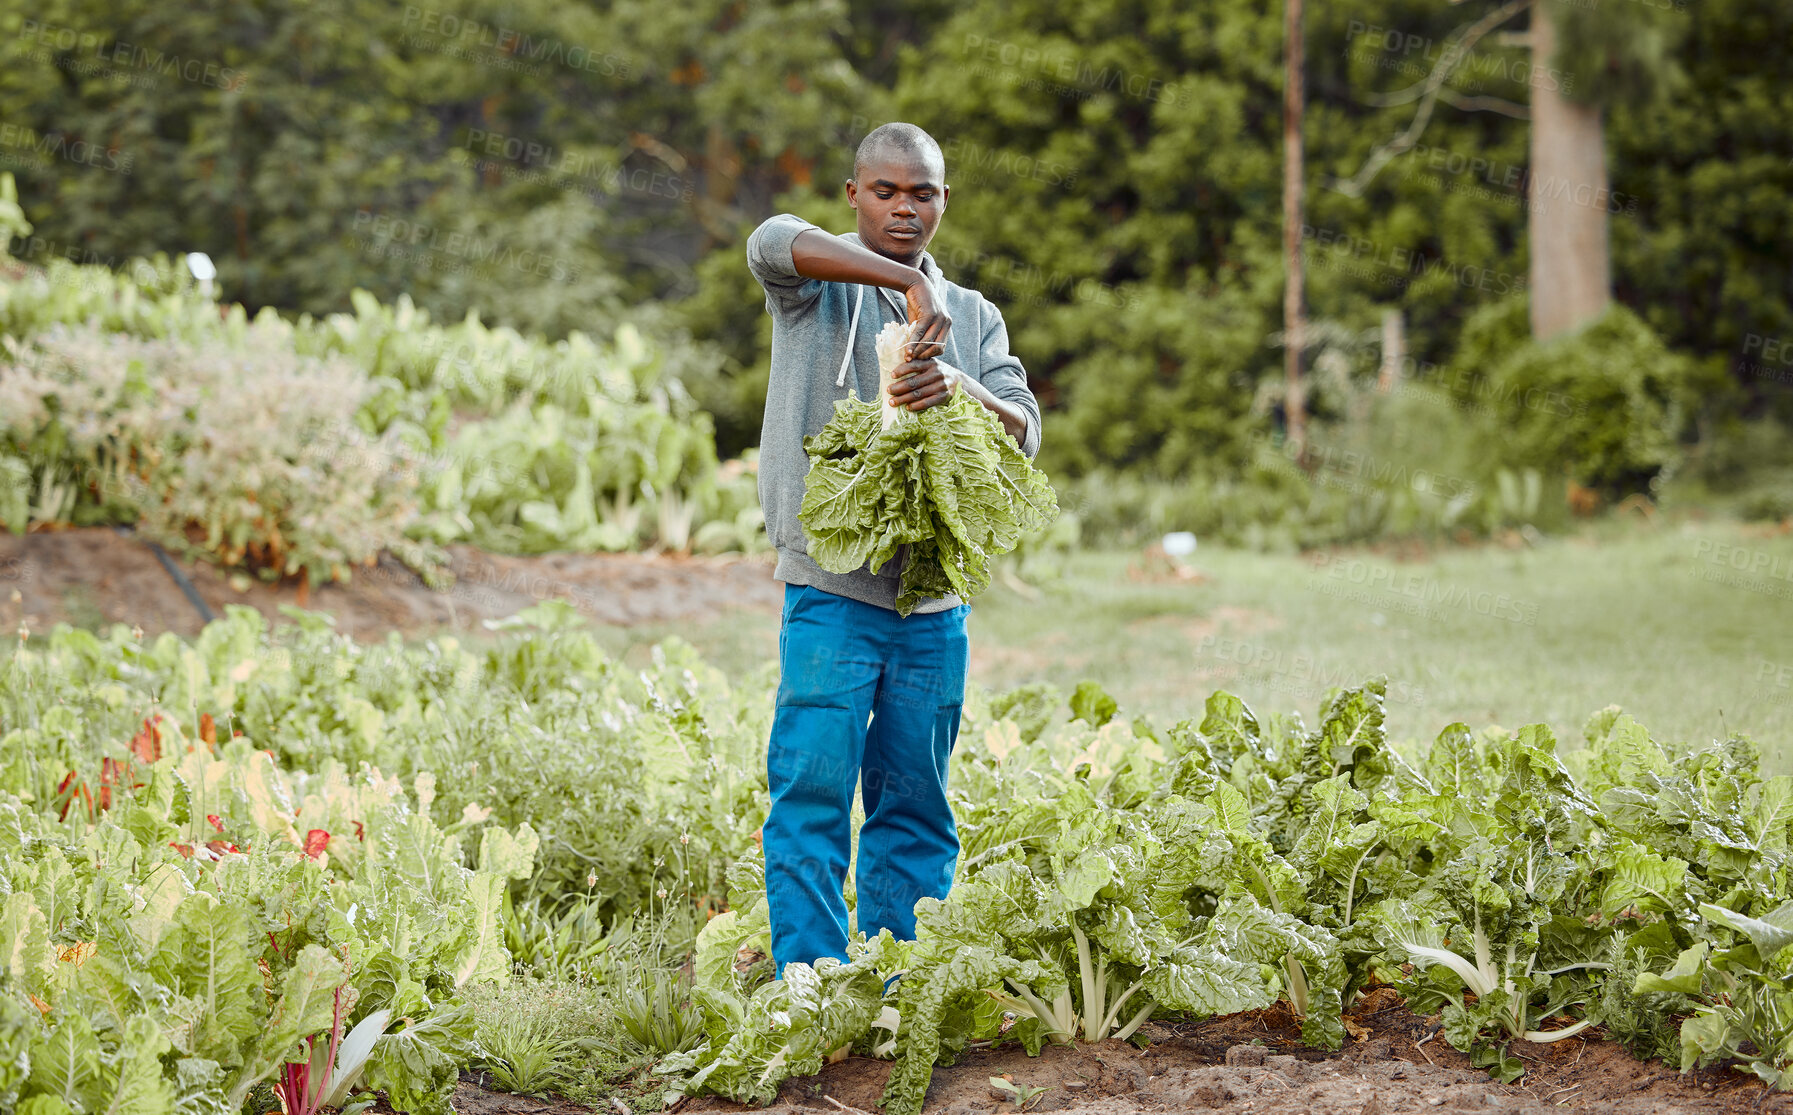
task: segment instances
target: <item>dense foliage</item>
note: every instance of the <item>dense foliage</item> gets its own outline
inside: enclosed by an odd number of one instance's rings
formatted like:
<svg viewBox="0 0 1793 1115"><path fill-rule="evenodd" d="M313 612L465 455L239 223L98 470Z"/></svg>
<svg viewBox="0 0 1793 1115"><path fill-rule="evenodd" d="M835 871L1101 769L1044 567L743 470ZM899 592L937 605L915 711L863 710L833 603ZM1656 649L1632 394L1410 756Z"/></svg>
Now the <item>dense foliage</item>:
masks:
<svg viewBox="0 0 1793 1115"><path fill-rule="evenodd" d="M433 545L468 541L499 552L634 549L650 543L682 551L700 539L711 549L750 548L761 535L752 470L720 468L709 423L682 389L678 351L624 323L606 344L576 332L554 343L468 318L440 326L405 298L387 307L362 290L353 294L355 313L287 321L266 309L249 321L241 305L221 307L159 256L121 271L54 260L46 270L0 262L0 332L0 525L126 523L220 561L320 581L343 578L387 549L427 572L436 563Z"/></svg>
<svg viewBox="0 0 1793 1115"><path fill-rule="evenodd" d="M515 621L519 635L476 655L445 639L414 647L355 644L331 634L327 618L296 612L299 623L270 630L256 612L236 607L191 644L167 635L145 645L120 626L103 637L62 627L40 647L20 647L0 667L0 956L0 1028L9 1056L0 1073L0 1106L34 1112L237 1113L248 1090L269 1079L341 1103L354 1079L337 1041L356 1030L368 1041L359 1086L382 1090L400 1111L443 1112L458 1068L507 1054L479 1043L467 996L521 962L538 971L570 972L568 947L590 954L674 884L688 910L719 905L723 871L764 815L763 744L771 689L763 677L738 692L677 643L662 647L651 670L628 672L568 626L569 608L547 604ZM297 1082L292 1057L313 1059Z"/></svg>
<svg viewBox="0 0 1793 1115"><path fill-rule="evenodd" d="M793 965L785 982L748 986L720 957L766 942L765 900L751 862L736 871L735 912L713 920L698 937L698 994L711 1018L711 1039L662 1066L692 1073L684 1087L765 1102L780 1078L840 1042L897 1060L884 1096L887 1111L920 1111L932 1067L976 1043L1016 1039L1027 1046L1131 1034L1146 1017L1226 1013L1286 1000L1312 1046L1337 1049L1344 1037L1340 1006L1371 982L1393 983L1419 1012L1442 1011L1446 1039L1505 1080L1523 1073L1509 1040L1560 1041L1597 1023L1640 1056L1666 1055L1688 1067L1734 1056L1773 1080L1785 1069L1786 968L1775 960L1789 945L1793 778L1760 776L1756 748L1740 736L1697 749L1663 747L1615 708L1588 722L1585 748L1562 755L1545 727L1477 733L1452 724L1422 754L1391 747L1383 734L1381 682L1332 693L1311 730L1296 716L1265 720L1224 692L1208 698L1205 716L1164 729L1123 717L1090 686L1071 700L1077 719L1051 727L1053 694L1037 689L996 705L1007 714L961 740L951 788L964 851L952 894L918 906L918 941L855 940L847 967ZM855 969L903 977L889 988Z"/></svg>
<svg viewBox="0 0 1793 1115"><path fill-rule="evenodd" d="M1505 1043L1566 1038L1597 1024L1641 1056L1666 1055L1688 1067L1732 1058L1774 1080L1784 1071L1793 878L1793 778L1761 776L1755 746L1737 736L1699 748L1662 746L1615 708L1590 719L1583 748L1561 754L1547 729L1445 729L1427 749L1386 740L1381 682L1332 692L1311 729L1296 715L1262 719L1234 696L1212 694L1201 717L1165 727L1127 716L1092 683L1068 698L1043 684L993 698L971 692L949 785L963 849L952 894L919 906L917 941L854 938L851 964L794 965L770 980L768 926L755 833L765 813L764 751L773 678L765 672L732 686L677 643L634 672L603 655L563 605L542 605L477 653L449 639L365 646L335 636L318 615L273 629L241 608L191 642L61 629L0 663L0 1019L19 1057L0 1076L0 1099L33 1111L222 1112L268 1078L291 1097L378 1087L403 1111L437 1111L457 1065L479 1062L528 1080L527 1039L470 1021L465 1005L518 961L538 973L569 973L675 891L702 930L663 943L695 954L688 993L653 963L628 969L615 1002L636 1047L656 1051L675 1088L760 1101L843 1045L896 1060L886 1106L918 1111L933 1066L976 1044L1133 1037L1148 1018L1210 1015L1286 1002L1314 1047L1338 1048L1342 1007L1366 985L1392 982L1418 1011L1443 1011L1445 1038L1506 1079L1524 1068Z"/></svg>
<svg viewBox="0 0 1793 1115"><path fill-rule="evenodd" d="M1056 431L1044 450L1049 471L1237 475L1275 415L1251 402L1280 371L1280 12L1236 0L1178 6L1122 0L1080 5L921 2L896 13L865 0L566 5L539 0L391 6L356 0L189 7L173 18L154 4L69 1L0 17L0 139L37 232L19 253L37 262L60 254L117 263L176 244L210 252L230 298L317 314L346 310L356 287L392 302L404 291L447 321L471 309L524 328L608 336L648 298L690 298L679 317L728 354L724 372L690 382L731 454L757 440L767 346L765 314L738 255L741 236L773 208L793 209L838 230L850 219L838 190L859 137L885 119L914 119L942 139L954 193L935 253L948 273L1000 301ZM1385 1L1308 7L1309 300L1315 317L1361 332L1398 307L1408 323L1404 370L1421 381L1442 375L1469 315L1525 286L1529 124L1500 109L1527 104L1535 71L1522 44L1491 34L1451 79L1418 143L1352 192L1340 187L1414 117L1414 96L1457 27L1498 7ZM1670 63L1630 77L1606 108L1612 241L1617 294L1653 331L1736 388L1701 396L1704 421L1786 405L1783 346L1793 323L1786 222L1788 88L1765 44L1786 41L1791 15L1773 0L1720 0L1575 9L1571 21L1605 20ZM1613 59L1585 49L1559 66L1577 94L1615 84ZM1322 389L1315 398L1322 418L1339 418L1341 395Z"/></svg>
<svg viewBox="0 0 1793 1115"><path fill-rule="evenodd" d="M508 883L531 876L536 836L526 823L514 833L483 824L490 811L468 810L446 827L432 818L433 777L421 775L410 793L398 781L324 762L308 775L285 771L243 737L217 741L210 718L198 725L158 713L145 718L127 753L69 771L49 797L0 795L0 940L8 965L0 971L0 1033L8 1053L0 1072L0 1104L36 1115L107 1111L127 1115L239 1112L251 1088L277 1077L294 1111L308 1094L340 1105L354 1085L384 1090L401 1111L444 1112L459 1068L472 1054L472 1019L461 993L474 982L506 978L511 967L499 920ZM27 731L74 732L80 717L63 707ZM24 682L35 664L15 658L7 683ZM39 764L53 757L40 746L28 753ZM9 751L32 746L11 731Z"/></svg>

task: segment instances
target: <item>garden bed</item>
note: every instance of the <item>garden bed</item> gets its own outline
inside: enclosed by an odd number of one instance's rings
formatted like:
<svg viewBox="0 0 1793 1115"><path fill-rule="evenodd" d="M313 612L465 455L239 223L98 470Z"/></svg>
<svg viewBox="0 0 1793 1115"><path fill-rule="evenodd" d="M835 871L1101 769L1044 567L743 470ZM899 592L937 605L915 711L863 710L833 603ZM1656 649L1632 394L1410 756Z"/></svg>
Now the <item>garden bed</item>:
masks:
<svg viewBox="0 0 1793 1115"><path fill-rule="evenodd" d="M228 604L249 605L278 622L280 605L296 604L335 615L337 631L364 641L378 641L390 630L412 637L444 630L479 629L482 620L505 618L545 598L564 598L589 619L602 624L627 625L670 621L705 622L734 607L776 610L781 589L771 576L771 561L732 556L698 557L637 553L557 554L529 557L489 554L468 545L448 547L453 585L436 590L388 554L373 568L358 568L349 584L329 584L303 592L294 580L274 584L224 571L207 562L175 560L211 610L219 615ZM165 631L193 637L203 626L200 615L142 539L104 527L14 534L0 532L0 623L10 633L23 621L37 634L62 621L97 627L116 622L142 627L150 637Z"/></svg>
<svg viewBox="0 0 1793 1115"><path fill-rule="evenodd" d="M1385 989L1371 994L1349 1015L1356 1034L1339 1053L1321 1053L1300 1044L1298 1027L1281 1007L1182 1024L1148 1023L1149 1048L1114 1041L1047 1048L1035 1059L1016 1047L969 1051L953 1066L936 1068L928 1096L928 1115L968 1115L1015 1110L1014 1101L995 1098L988 1078L1007 1073L1019 1084L1046 1089L1026 1105L1029 1112L1070 1111L1092 1115L1149 1111L1312 1112L1318 1115L1391 1115L1396 1112L1479 1111L1726 1115L1789 1110L1793 1095L1775 1093L1751 1076L1716 1068L1682 1075L1660 1062L1638 1062L1618 1044L1595 1036L1547 1045L1515 1043L1512 1050L1527 1061L1527 1074L1513 1085L1499 1084L1435 1034L1435 1020L1416 1016ZM713 1097L692 1098L672 1106L673 1115L760 1111L770 1115L874 1113L892 1063L858 1056L825 1067L817 1076L786 1080L775 1104L760 1110ZM576 1115L597 1110L559 1100L490 1092L467 1074L456 1093L455 1108L464 1115Z"/></svg>

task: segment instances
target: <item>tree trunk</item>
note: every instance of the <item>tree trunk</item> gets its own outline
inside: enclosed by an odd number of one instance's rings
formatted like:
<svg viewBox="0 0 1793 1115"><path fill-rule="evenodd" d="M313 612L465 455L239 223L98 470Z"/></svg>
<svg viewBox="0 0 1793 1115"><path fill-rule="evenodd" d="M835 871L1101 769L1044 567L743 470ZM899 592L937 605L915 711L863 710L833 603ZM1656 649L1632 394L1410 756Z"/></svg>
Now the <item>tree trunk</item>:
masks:
<svg viewBox="0 0 1793 1115"><path fill-rule="evenodd" d="M1402 376L1405 357L1404 322L1402 311L1397 307L1389 307L1383 311L1382 328L1381 358L1377 388L1380 393L1387 394L1395 388Z"/></svg>
<svg viewBox="0 0 1793 1115"><path fill-rule="evenodd" d="M1302 253L1302 231L1304 220L1302 131L1304 100L1303 78L1304 58L1302 34L1304 0L1285 0L1284 205L1284 245L1286 269L1285 303L1285 412L1286 434L1297 461L1305 458L1305 402L1301 371L1305 345L1304 276Z"/></svg>
<svg viewBox="0 0 1793 1115"><path fill-rule="evenodd" d="M1530 315L1533 337L1541 340L1576 329L1601 313L1610 301L1611 287L1608 242L1608 192L1600 106L1569 101L1561 92L1562 75L1553 68L1557 34L1551 9L1556 0L1538 0L1532 7L1531 39L1533 79L1529 185Z"/></svg>

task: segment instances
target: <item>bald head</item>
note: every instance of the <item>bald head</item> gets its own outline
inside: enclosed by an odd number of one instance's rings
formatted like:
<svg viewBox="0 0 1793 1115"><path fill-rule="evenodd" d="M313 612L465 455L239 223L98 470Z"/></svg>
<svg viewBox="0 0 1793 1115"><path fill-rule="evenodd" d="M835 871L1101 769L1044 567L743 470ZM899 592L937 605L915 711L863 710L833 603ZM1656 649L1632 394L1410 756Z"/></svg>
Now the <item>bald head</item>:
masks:
<svg viewBox="0 0 1793 1115"><path fill-rule="evenodd" d="M893 156L931 164L944 179L944 159L939 145L928 133L913 124L898 122L892 122L880 126L866 135L856 151L854 171L855 178L864 178L870 165L887 160Z"/></svg>

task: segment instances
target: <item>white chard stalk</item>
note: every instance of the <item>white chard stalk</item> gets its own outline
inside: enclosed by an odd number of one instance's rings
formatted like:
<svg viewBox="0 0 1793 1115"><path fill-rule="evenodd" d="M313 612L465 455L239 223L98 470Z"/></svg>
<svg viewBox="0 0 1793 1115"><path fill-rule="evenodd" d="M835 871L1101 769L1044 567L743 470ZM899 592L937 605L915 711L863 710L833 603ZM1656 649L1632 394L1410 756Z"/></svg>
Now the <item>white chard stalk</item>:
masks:
<svg viewBox="0 0 1793 1115"><path fill-rule="evenodd" d="M878 402L882 409L882 429L886 430L906 413L906 408L890 407L889 387L893 381L895 368L905 362L904 343L909 339L910 323L890 322L885 325L876 338L876 346L880 368Z"/></svg>

